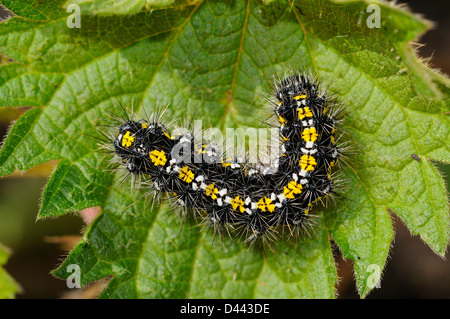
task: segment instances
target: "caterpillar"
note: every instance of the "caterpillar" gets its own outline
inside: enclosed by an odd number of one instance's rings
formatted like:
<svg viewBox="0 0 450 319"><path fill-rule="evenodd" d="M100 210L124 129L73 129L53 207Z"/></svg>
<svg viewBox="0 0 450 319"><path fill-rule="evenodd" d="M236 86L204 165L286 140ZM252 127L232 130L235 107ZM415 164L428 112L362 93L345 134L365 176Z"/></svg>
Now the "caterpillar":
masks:
<svg viewBox="0 0 450 319"><path fill-rule="evenodd" d="M148 187L158 193L167 193L179 207L186 208L205 225L212 226L214 233L234 235L244 238L244 242L253 243L258 240L264 243L270 243L286 231L289 237L298 235L312 223L314 215L310 213L314 205L333 195L335 186L333 168L338 162L343 150L337 144L336 130L340 121L342 108L338 107L334 98L320 88L317 78L303 73L297 73L274 80L270 98L265 99L272 105L278 128L278 138L280 142L280 152L276 162L277 169L269 173L258 163L251 163L237 156L226 159L218 146L208 142L196 143L192 129L182 133L172 134L159 115L138 120L128 116L113 127L115 132L108 140L108 146L128 175L139 179Z"/></svg>

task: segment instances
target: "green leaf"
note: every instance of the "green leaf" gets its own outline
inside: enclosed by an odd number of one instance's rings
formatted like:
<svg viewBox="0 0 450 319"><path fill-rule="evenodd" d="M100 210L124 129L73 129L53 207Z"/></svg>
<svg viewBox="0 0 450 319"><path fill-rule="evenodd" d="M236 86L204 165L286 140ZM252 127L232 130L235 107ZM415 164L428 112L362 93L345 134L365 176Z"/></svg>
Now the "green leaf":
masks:
<svg viewBox="0 0 450 319"><path fill-rule="evenodd" d="M8 273L7 273L3 267L0 267L0 299L13 299L17 293L21 291L20 287ZM7 248L0 244L0 266L5 265L10 254Z"/></svg>
<svg viewBox="0 0 450 319"><path fill-rule="evenodd" d="M123 16L101 16L83 15L80 29L71 29L65 24L69 14L62 9L64 0L50 6L33 0L1 1L17 15L0 25L0 54L16 61L0 66L0 104L6 106L37 106L24 114L13 126L0 152L0 172L4 175L55 159L60 160L43 193L39 218L53 217L92 206L102 206L103 212L88 228L83 239L54 273L62 279L71 275L67 267L72 264L80 265L82 285L111 275L111 280L100 297L143 298L255 298L333 298L337 279L329 238L334 238L346 258L353 260L358 291L363 298L372 290L382 274L394 235L389 212L398 214L414 234L418 234L439 255L445 254L449 237L449 212L444 182L430 160L450 162L448 79L423 65L413 53L410 42L429 27L427 22L404 10L381 3L381 28L369 28L365 22L370 14L365 1L298 1L288 4L283 1L199 1L180 9L169 8ZM142 104L148 108L167 105L170 118L203 117L219 128L255 126L267 116L267 105L256 93L266 92L271 76L291 69L312 69L348 108L343 130L354 151L349 156L350 165L341 169L347 187L340 191L337 204L322 211L317 207L318 222L311 237L277 244L275 253L262 252L227 239L223 244L188 224L181 227L179 218L164 206L151 209L141 195L117 183L118 178L105 169L110 158L99 152L94 136L102 127L106 112L120 114L119 102L126 106ZM130 1L129 5L123 13L136 12ZM103 1L88 1L86 5L101 5ZM136 112L143 117L142 106Z"/></svg>
<svg viewBox="0 0 450 319"><path fill-rule="evenodd" d="M69 0L64 4L64 8L69 10L74 7L74 5L78 6L81 12L85 14L91 14L107 16L108 15L122 15L135 14L145 10L149 10L161 8L179 8L188 5L194 5L198 0L113 0L115 1L107 0Z"/></svg>

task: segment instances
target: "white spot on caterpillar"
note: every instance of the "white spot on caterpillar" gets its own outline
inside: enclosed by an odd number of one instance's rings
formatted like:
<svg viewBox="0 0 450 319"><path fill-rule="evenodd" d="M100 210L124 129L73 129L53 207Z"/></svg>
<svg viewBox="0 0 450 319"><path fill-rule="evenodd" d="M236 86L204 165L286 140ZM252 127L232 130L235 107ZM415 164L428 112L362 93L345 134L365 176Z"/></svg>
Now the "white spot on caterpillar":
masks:
<svg viewBox="0 0 450 319"><path fill-rule="evenodd" d="M312 155L317 153L318 149L316 148L314 148L310 150L303 148L301 148L301 152L304 154L307 154Z"/></svg>

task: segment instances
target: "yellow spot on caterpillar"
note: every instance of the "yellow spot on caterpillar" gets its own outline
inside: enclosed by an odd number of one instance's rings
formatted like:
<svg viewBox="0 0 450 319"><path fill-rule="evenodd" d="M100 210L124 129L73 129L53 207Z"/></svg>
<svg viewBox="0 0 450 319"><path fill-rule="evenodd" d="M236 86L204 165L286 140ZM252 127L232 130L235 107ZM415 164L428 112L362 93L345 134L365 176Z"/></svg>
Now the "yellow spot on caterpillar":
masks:
<svg viewBox="0 0 450 319"><path fill-rule="evenodd" d="M227 167L231 165L232 164L228 161L231 161L231 158L227 158L225 162L222 162L222 166L225 167Z"/></svg>
<svg viewBox="0 0 450 319"><path fill-rule="evenodd" d="M217 196L215 195L218 193L218 189L214 187L216 185L213 183L209 185L208 185L205 190L206 195L211 197L214 200L216 200Z"/></svg>
<svg viewBox="0 0 450 319"><path fill-rule="evenodd" d="M314 157L309 155L303 155L300 160L300 166L303 170L310 171L314 170L317 163Z"/></svg>
<svg viewBox="0 0 450 319"><path fill-rule="evenodd" d="M235 197L235 198L230 201L230 203L232 206L233 210L238 210L242 213L245 211L244 204L243 200L238 196Z"/></svg>
<svg viewBox="0 0 450 319"><path fill-rule="evenodd" d="M278 101L277 103L277 107L278 106L282 105L282 101Z"/></svg>
<svg viewBox="0 0 450 319"><path fill-rule="evenodd" d="M302 137L304 141L309 142L313 142L317 140L318 134L315 128L315 127L305 129L302 133Z"/></svg>
<svg viewBox="0 0 450 319"><path fill-rule="evenodd" d="M189 166L184 166L186 167L181 168L179 172L179 178L183 180L183 181L187 183L191 183L194 178L195 175L193 173L188 167Z"/></svg>
<svg viewBox="0 0 450 319"><path fill-rule="evenodd" d="M275 205L273 204L271 199L267 197L262 197L257 204L257 208L258 208L264 212L267 210L268 211L272 213L275 209Z"/></svg>
<svg viewBox="0 0 450 319"><path fill-rule="evenodd" d="M296 194L301 194L302 192L302 185L297 183L294 181L290 181L287 186L284 187L284 195L285 197L290 199L294 199Z"/></svg>
<svg viewBox="0 0 450 319"><path fill-rule="evenodd" d="M281 116L279 116L279 119L278 119L280 123L284 123L283 124L288 122L285 120L287 119L285 119Z"/></svg>
<svg viewBox="0 0 450 319"><path fill-rule="evenodd" d="M336 137L332 136L330 138L331 143L334 144L335 144L335 138Z"/></svg>
<svg viewBox="0 0 450 319"><path fill-rule="evenodd" d="M127 148L131 146L135 139L135 137L130 135L130 131L127 131L123 137L122 140L122 146L127 147Z"/></svg>
<svg viewBox="0 0 450 319"><path fill-rule="evenodd" d="M205 153L204 148L206 148L206 145L202 145L202 146L201 148L196 145L195 146L198 156L199 154L203 154Z"/></svg>
<svg viewBox="0 0 450 319"><path fill-rule="evenodd" d="M173 139L175 138L173 137L169 134L170 133L164 132L164 133L164 134L167 138L172 140Z"/></svg>
<svg viewBox="0 0 450 319"><path fill-rule="evenodd" d="M335 160L334 160L330 162L330 168L335 166L336 162Z"/></svg>
<svg viewBox="0 0 450 319"><path fill-rule="evenodd" d="M144 122L142 124L141 122L141 127L144 128L148 128L148 124Z"/></svg>
<svg viewBox="0 0 450 319"><path fill-rule="evenodd" d="M149 154L150 156L151 161L153 162L155 166L159 166L159 165L163 166L166 164L167 160L166 155L165 157L165 152L161 150L161 151L155 149Z"/></svg>
<svg viewBox="0 0 450 319"><path fill-rule="evenodd" d="M299 95L294 97L295 100L305 99L308 97L305 95Z"/></svg>
<svg viewBox="0 0 450 319"><path fill-rule="evenodd" d="M309 107L303 107L305 108L300 108L297 110L298 114L298 118L301 120L305 118L306 117L311 117L314 115Z"/></svg>
<svg viewBox="0 0 450 319"><path fill-rule="evenodd" d="M290 139L286 137L282 136L283 141L289 141Z"/></svg>

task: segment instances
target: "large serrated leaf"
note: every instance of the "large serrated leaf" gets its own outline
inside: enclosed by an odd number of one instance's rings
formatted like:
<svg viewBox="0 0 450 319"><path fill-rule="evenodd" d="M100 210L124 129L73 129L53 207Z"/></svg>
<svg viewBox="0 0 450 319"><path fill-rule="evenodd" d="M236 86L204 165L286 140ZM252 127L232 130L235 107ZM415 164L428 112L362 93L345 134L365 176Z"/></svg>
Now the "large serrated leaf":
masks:
<svg viewBox="0 0 450 319"><path fill-rule="evenodd" d="M67 265L80 265L82 285L107 276L113 277L101 297L183 298L187 297L280 298L333 298L337 277L329 241L331 235L346 257L355 261L355 275L360 296L367 296L383 270L394 234L388 211L393 211L436 252L444 255L449 237L449 218L445 184L429 159L449 163L449 105L445 99L450 87L448 79L423 66L412 53L409 43L429 26L409 12L381 3L381 28L370 28L365 24L367 3L362 1L304 1L287 4L283 2L199 1L180 9L164 9L127 16L102 17L83 15L80 29L67 28L64 1L48 6L32 0L8 1L2 3L18 15L0 25L0 54L11 57L15 62L0 66L0 104L5 106L38 105L23 115L13 127L0 152L1 174L6 175L54 159L61 160L45 189L39 218L53 217L92 206L102 205L103 213L87 230L83 240L54 273L61 278L68 278ZM104 169L109 159L102 156L92 136L100 129L107 112L119 114L119 103L127 106L141 102L149 108L168 104L172 117L203 116L220 128L255 125L269 113L257 93L266 92L271 75L291 69L310 69L320 76L342 103L348 106L344 129L354 151L343 173L348 185L337 205L318 213L318 224L313 235L299 241L281 242L265 257L260 250L243 246L232 239L212 243L212 236L183 225L165 207L150 210L137 194L112 182L114 177Z"/></svg>

